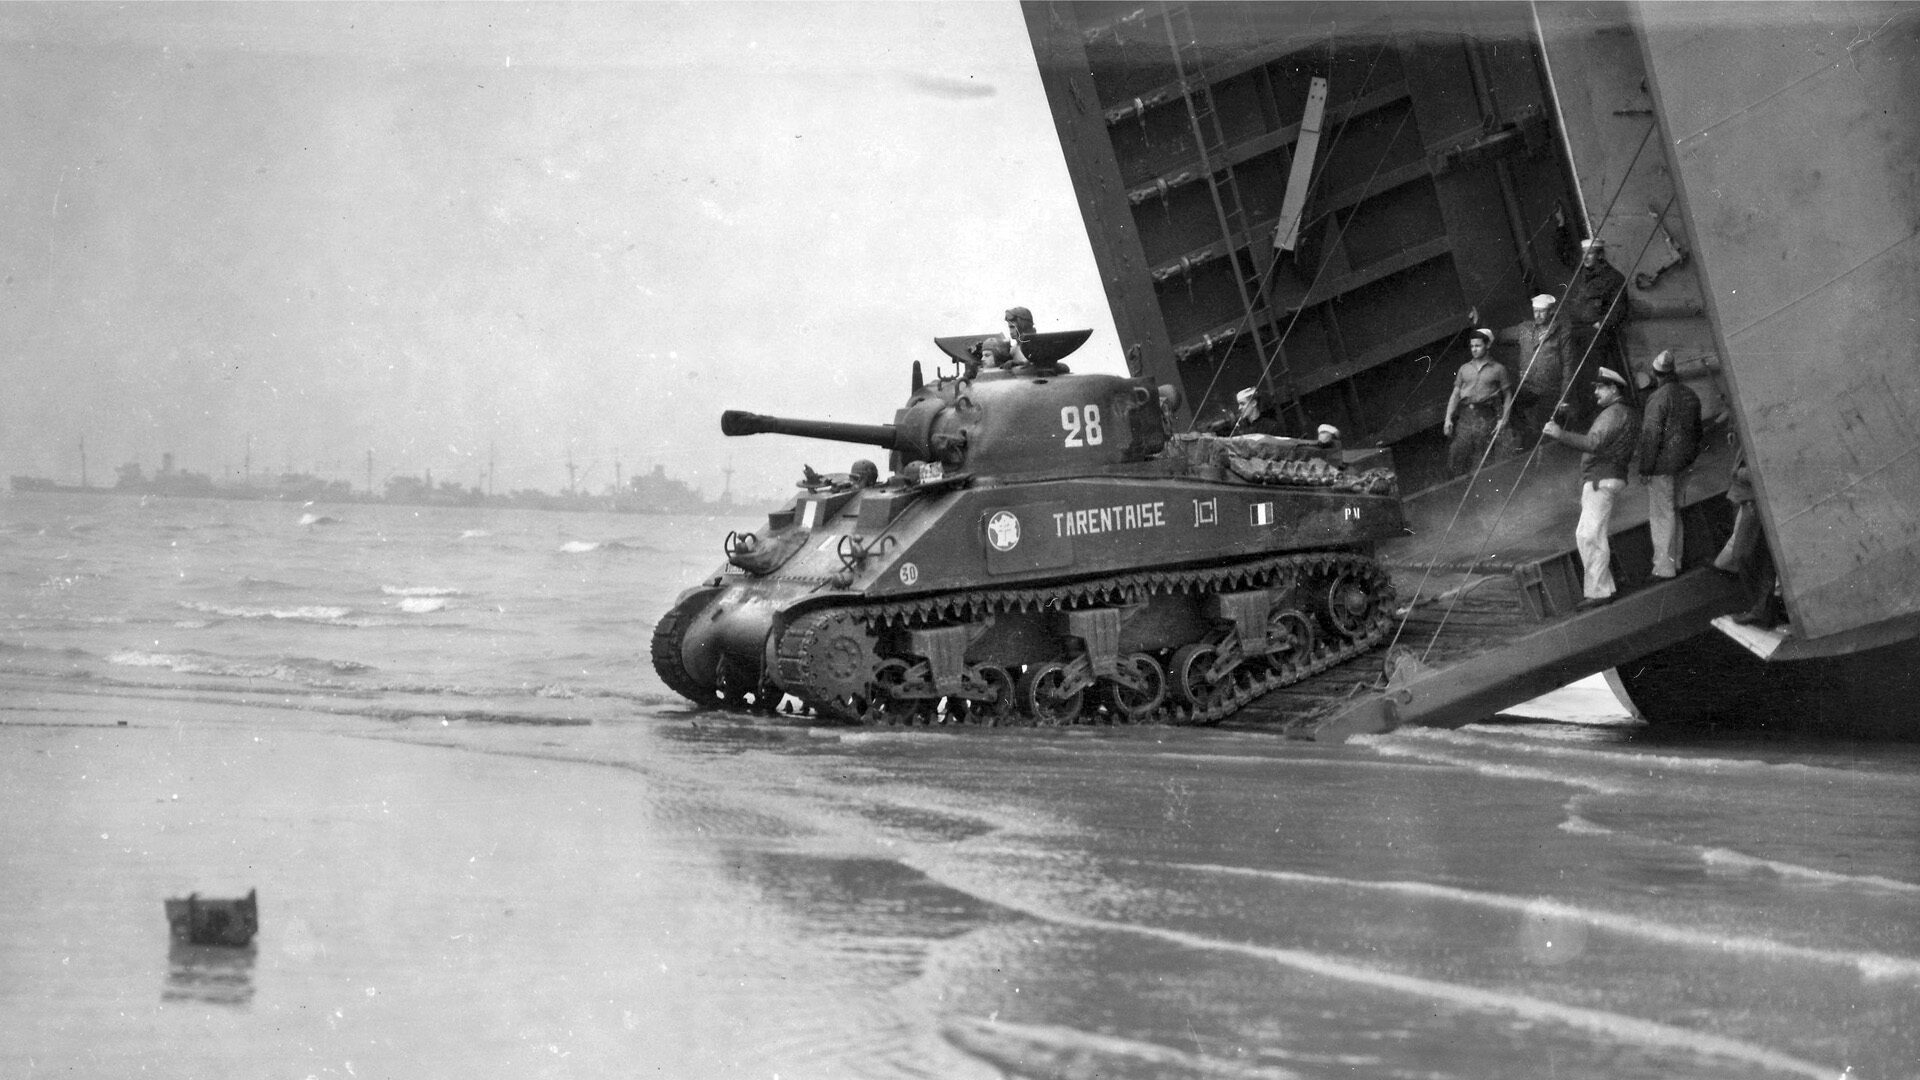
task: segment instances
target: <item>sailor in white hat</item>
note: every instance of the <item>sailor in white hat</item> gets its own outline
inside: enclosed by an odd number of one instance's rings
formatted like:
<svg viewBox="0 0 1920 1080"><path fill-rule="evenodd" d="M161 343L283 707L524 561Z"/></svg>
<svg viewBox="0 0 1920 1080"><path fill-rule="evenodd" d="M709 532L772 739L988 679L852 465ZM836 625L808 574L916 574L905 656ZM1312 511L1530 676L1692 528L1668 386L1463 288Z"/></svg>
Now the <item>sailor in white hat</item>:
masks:
<svg viewBox="0 0 1920 1080"><path fill-rule="evenodd" d="M1468 474L1476 467L1501 429L1513 389L1512 379L1505 367L1492 357L1491 349L1495 336L1491 329L1481 328L1470 332L1468 339L1470 358L1458 369L1444 415L1443 433L1451 439L1448 452L1449 470L1455 476Z"/></svg>
<svg viewBox="0 0 1920 1080"><path fill-rule="evenodd" d="M1316 434L1316 442L1322 448L1338 454L1342 449L1341 433L1337 427L1331 424L1323 423L1318 426Z"/></svg>
<svg viewBox="0 0 1920 1080"><path fill-rule="evenodd" d="M1517 378L1516 397L1510 426L1524 447L1538 441L1543 423L1552 416L1555 406L1565 400L1568 374L1573 370L1565 321L1555 319L1557 297L1543 292L1531 298L1532 320L1507 328L1501 335L1501 340L1517 346L1516 369Z"/></svg>
<svg viewBox="0 0 1920 1080"><path fill-rule="evenodd" d="M1610 566L1610 517L1616 497L1624 489L1639 437L1639 419L1624 401L1629 387L1626 378L1610 367L1599 368L1593 392L1600 411L1586 433L1568 432L1553 420L1546 423L1543 433L1548 437L1583 451L1581 466L1581 512L1575 532L1576 545L1584 567L1583 598L1576 607L1584 611L1608 603L1617 593Z"/></svg>
<svg viewBox="0 0 1920 1080"><path fill-rule="evenodd" d="M1264 397L1257 387L1247 387L1238 391L1235 396L1236 407L1232 420L1218 433L1240 436L1255 434L1276 435L1280 433L1278 418L1271 415Z"/></svg>

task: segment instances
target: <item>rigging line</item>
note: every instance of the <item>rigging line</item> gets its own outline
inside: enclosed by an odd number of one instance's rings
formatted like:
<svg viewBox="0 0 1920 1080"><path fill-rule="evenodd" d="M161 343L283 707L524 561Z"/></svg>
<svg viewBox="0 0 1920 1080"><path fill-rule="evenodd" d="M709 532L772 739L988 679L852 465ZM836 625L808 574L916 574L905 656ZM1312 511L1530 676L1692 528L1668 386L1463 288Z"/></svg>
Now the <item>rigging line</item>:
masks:
<svg viewBox="0 0 1920 1080"><path fill-rule="evenodd" d="M1610 219L1639 158L1649 144L1652 135L1658 127L1657 122L1649 125L1627 166L1620 181L1602 214L1600 224L1592 227L1591 236L1597 237L1602 229ZM1432 372L1431 366L1403 397L1401 403L1387 421L1380 426L1380 430L1386 430L1412 403L1418 391ZM1563 287L1556 301L1556 310L1563 304L1584 267L1580 267ZM1593 221L1582 196L1580 208L1583 226ZM1528 239L1529 246L1543 232L1550 220L1546 218ZM1571 371L1576 375L1584 366L1586 357L1584 352ZM1461 333L1457 332L1448 338L1448 349L1459 339ZM1575 181L1575 195L1581 196L1576 176ZM1490 293L1482 296L1481 301L1490 299ZM1477 302L1472 309L1477 312L1479 306Z"/></svg>
<svg viewBox="0 0 1920 1080"><path fill-rule="evenodd" d="M1920 232L1910 232L1897 238L1839 273L1752 320L1738 329L1725 333L1728 343L1782 314L1791 308L1834 285L1858 270L1880 259L1895 248L1913 241Z"/></svg>
<svg viewBox="0 0 1920 1080"><path fill-rule="evenodd" d="M1639 158L1645 149L1658 126L1656 122L1650 124L1633 156L1629 161L1602 215L1599 225L1595 227L1593 235L1597 237L1600 231L1611 217ZM1457 524L1480 473L1487 461L1492 448L1491 441L1472 472L1446 528L1442 532L1443 536L1449 535ZM1562 388L1555 402L1556 408L1565 402L1567 393L1571 389L1577 375L1584 367L1588 358L1592 352L1594 341L1589 341L1588 345L1570 371L1563 377ZM1398 643L1413 609L1413 605L1409 605L1388 644L1389 648ZM1415 591L1416 600L1438 564L1437 555L1425 568ZM1556 307L1564 302L1566 296L1570 294L1573 285L1585 271L1584 261L1562 292ZM1625 285L1610 303L1607 312L1603 313L1602 323L1612 316L1614 306L1625 301L1626 290ZM1539 444L1529 451L1520 473L1521 477L1539 451ZM1659 231L1658 225L1649 232L1648 240L1635 260L1635 266ZM1432 648L1445 621L1443 616L1442 624L1436 627L1423 656L1430 654ZM1512 399L1510 395L1507 408L1503 415L1502 427L1511 413ZM1663 221L1667 211L1663 209L1661 217ZM1579 194L1576 177L1576 194ZM1561 313L1557 311L1555 316L1562 317ZM1667 207L1672 205L1671 197ZM1495 526L1499 522L1496 516ZM1583 217L1585 209L1583 202Z"/></svg>
<svg viewBox="0 0 1920 1080"><path fill-rule="evenodd" d="M1858 52L1886 31L1898 16L1890 18L1872 33L1847 45L1840 57L1791 81L1735 110L1705 124L1696 131L1675 140L1676 149L1705 136L1720 126L1724 125L1811 80L1821 77L1849 60L1858 63Z"/></svg>
<svg viewBox="0 0 1920 1080"><path fill-rule="evenodd" d="M1823 494L1811 502L1778 521L1774 526L1777 531L1799 518L1836 499L1904 460L1920 452L1920 444L1915 444L1898 454L1839 488Z"/></svg>
<svg viewBox="0 0 1920 1080"><path fill-rule="evenodd" d="M1302 317L1315 288L1325 273L1330 260L1323 259L1316 269L1300 304L1296 306L1276 345L1275 359L1262 358L1265 362L1255 383L1266 380L1279 351L1279 345L1284 343ZM1378 176L1389 152L1413 114L1411 108L1402 115L1400 122L1362 188L1362 203L1367 191ZM1203 399L1212 392L1224 369L1224 365L1216 365L1213 375L1208 384ZM1360 209L1360 202L1356 202L1346 218L1349 225ZM1279 263L1277 256L1269 267L1269 276ZM1338 218L1335 214L1337 233L1344 233L1346 227L1337 225ZM1269 280L1264 277L1260 283L1263 293Z"/></svg>
<svg viewBox="0 0 1920 1080"><path fill-rule="evenodd" d="M1485 553L1514 499L1528 470L1537 458L1541 443L1537 443L1528 452L1492 521L1476 549L1472 562L1475 566ZM1673 194L1668 200L1632 265L1638 265L1650 247L1654 238L1660 234L1660 228L1678 196ZM1461 594L1457 594L1449 603L1435 627L1431 638L1421 657L1423 663L1436 645L1440 633L1457 605ZM1510 395L1500 423L1495 431L1506 429L1516 397ZM1490 441L1474 471L1475 479L1488 462L1494 444ZM1611 316L1614 307L1625 297L1626 289L1624 282L1622 288L1603 315L1602 324ZM1556 408L1565 398L1567 392L1571 387L1570 381L1563 381L1563 388L1556 402ZM1590 341L1586 352L1591 352L1594 342ZM1467 490L1471 491L1471 480ZM1462 507L1465 501L1463 496Z"/></svg>
<svg viewBox="0 0 1920 1080"><path fill-rule="evenodd" d="M1541 444L1537 443L1528 452L1515 476L1514 484L1497 512L1474 558L1476 564L1503 518L1526 473L1538 456ZM1489 462L1493 443L1490 441L1469 476L1468 482L1447 526L1442 532L1443 536L1450 535L1456 526L1481 472ZM1433 631L1421 657L1423 662L1430 654L1452 610L1450 605ZM1555 412L1564 403L1574 384L1574 379L1570 376L1563 377L1561 389L1555 400ZM1438 564L1437 556L1428 563L1415 590L1415 602ZM1417 603L1411 602L1389 644L1390 648L1398 642L1405 625ZM1515 397L1510 395L1500 422L1496 427L1496 432L1503 430L1508 426ZM1591 354L1595 341L1590 341L1579 360L1574 364L1572 372L1577 373L1584 365L1587 358ZM1616 297L1601 321L1611 315L1614 305L1621 297ZM1623 286L1621 296L1626 292ZM1531 369L1530 361L1527 371ZM1536 349L1535 358L1539 355Z"/></svg>
<svg viewBox="0 0 1920 1080"><path fill-rule="evenodd" d="M1342 122L1325 151L1320 156L1319 174L1309 180L1308 190L1310 191L1316 186L1331 160L1332 155L1339 145L1345 134L1350 117ZM1348 108L1363 98L1366 94L1372 78L1387 48L1387 43L1383 41L1376 50L1367 72L1363 77L1358 90L1348 98ZM1194 413L1189 422L1188 431L1192 431L1199 418L1199 405L1208 399L1216 386L1224 365L1215 364L1213 375L1200 397L1195 403ZM1269 263L1267 269L1257 284L1258 293L1264 296L1278 267L1280 261L1277 255ZM1251 330L1252 311L1243 309L1242 323L1235 326L1236 334L1243 323ZM1259 379L1264 380L1271 365L1270 361L1263 369ZM1276 352L1286 339L1288 333L1283 333L1276 345ZM1317 270L1314 283L1310 283L1307 294L1311 294L1312 284L1317 284L1318 276ZM1330 58L1328 70L1329 80L1333 72ZM1330 36L1329 43L1329 54L1331 58L1332 47ZM1250 235L1248 239L1249 244L1254 242ZM1233 254L1229 249L1229 259ZM1325 262L1320 269L1324 270ZM1375 175L1379 171L1376 166ZM1290 334L1291 324L1288 330Z"/></svg>
<svg viewBox="0 0 1920 1080"><path fill-rule="evenodd" d="M1248 292L1246 279L1241 274L1232 225L1238 224L1249 248L1253 241L1246 224L1245 206L1230 162L1224 160L1217 168L1209 151L1209 141L1199 109L1204 106L1215 136L1220 140L1223 155L1228 148L1214 98L1214 89L1206 74L1203 49L1198 52L1194 76L1190 77L1174 21L1175 9L1185 14L1190 45L1199 50L1198 35L1194 25L1192 8L1189 4L1176 7L1168 4L1162 12L1167 38L1194 142L1220 231L1222 248L1242 305L1242 318L1252 336L1255 354L1266 360L1258 329L1253 322L1253 298ZM1223 172L1232 204L1232 221L1221 191L1222 184L1217 175ZM1204 96L1204 101L1196 101L1195 84Z"/></svg>
<svg viewBox="0 0 1920 1080"><path fill-rule="evenodd" d="M1376 429L1382 431L1388 430L1405 412L1415 399L1434 369L1431 355L1416 360L1425 359L1429 364L1418 381L1401 396L1401 402ZM1552 223L1552 217L1548 216L1542 220L1538 227L1526 238L1525 246L1529 248ZM1501 278L1483 292L1479 302L1489 301L1497 285L1505 280L1504 271ZM1449 339L1442 352L1451 347L1461 334L1457 330ZM1517 260L1510 265L1512 269L1521 271L1524 279L1524 272ZM1472 305L1472 311L1478 313L1479 301ZM1564 293L1556 302L1564 301Z"/></svg>

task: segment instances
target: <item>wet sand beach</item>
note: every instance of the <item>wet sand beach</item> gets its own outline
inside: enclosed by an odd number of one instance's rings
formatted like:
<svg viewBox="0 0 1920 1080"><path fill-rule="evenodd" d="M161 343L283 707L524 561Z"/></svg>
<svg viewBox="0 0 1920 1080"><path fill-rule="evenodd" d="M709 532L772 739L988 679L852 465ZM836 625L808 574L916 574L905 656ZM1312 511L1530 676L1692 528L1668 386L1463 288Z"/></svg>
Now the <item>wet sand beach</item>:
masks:
<svg viewBox="0 0 1920 1080"><path fill-rule="evenodd" d="M0 646L0 864L0 1075L743 1077L1899 1077L1920 1062L1920 757L1909 748L1517 720L1316 745L1234 730L874 731L691 711L643 666L644 636L680 583L661 568L701 561L717 522L532 514L481 519L364 507L321 534L260 507L92 505L50 497L9 503L6 639ZM262 927L252 950L187 949L168 941L164 898L241 894L258 889Z"/></svg>

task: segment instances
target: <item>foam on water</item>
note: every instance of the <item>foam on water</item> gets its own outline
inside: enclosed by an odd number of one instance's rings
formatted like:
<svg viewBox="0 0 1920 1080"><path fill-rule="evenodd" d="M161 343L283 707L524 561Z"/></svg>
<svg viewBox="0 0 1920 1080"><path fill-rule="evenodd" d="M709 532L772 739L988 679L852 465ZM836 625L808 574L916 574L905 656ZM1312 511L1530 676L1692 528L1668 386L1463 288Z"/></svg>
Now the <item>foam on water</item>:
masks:
<svg viewBox="0 0 1920 1080"><path fill-rule="evenodd" d="M1746 772L1752 774L1797 773L1812 777L1842 772L1851 782L1876 779L1904 786L1912 784L1910 776L1803 762L1780 761L1701 754L1682 755L1650 753L1643 750L1601 749L1572 744L1611 738L1607 732L1588 729L1586 733L1556 737L1532 730L1533 726L1552 730L1562 725L1471 725L1458 729L1408 727L1394 731L1389 737L1581 762L1607 768L1629 767L1642 774L1651 767L1666 771L1718 774Z"/></svg>
<svg viewBox="0 0 1920 1080"><path fill-rule="evenodd" d="M1253 1065L1139 1040L1056 1025L1017 1024L992 1018L961 1017L944 1023L941 1034L957 1047L1002 1069L1010 1076L1075 1076L1136 1075L1142 1070L1153 1070L1158 1074L1234 1080L1296 1080L1304 1074L1277 1065ZM1358 1057L1340 1064L1350 1069L1376 1060Z"/></svg>
<svg viewBox="0 0 1920 1080"><path fill-rule="evenodd" d="M1344 890L1387 893L1507 911L1524 916L1576 923L1622 936L1675 947L1749 955L1764 959L1853 968L1864 978L1872 980L1902 979L1920 983L1920 959L1865 952L1809 948L1760 937L1678 926L1644 918L1583 907L1543 897L1520 897L1413 881L1373 881L1294 872L1202 864L1175 864L1180 868L1197 872L1250 877Z"/></svg>
<svg viewBox="0 0 1920 1080"><path fill-rule="evenodd" d="M1035 899L1030 891L1014 892L996 884L998 879L977 878L961 883L939 877L937 867L927 870L929 876L990 902L1016 910L1042 922L1096 932L1147 938L1206 953L1220 953L1267 961L1298 972L1474 1012L1512 1016L1528 1022L1558 1024L1621 1043L1727 1061L1776 1073L1832 1080L1841 1070L1749 1042L1597 1008L1566 1004L1518 992L1503 991L1398 972L1306 949L1276 947L1222 939L1182 930L1081 915Z"/></svg>
<svg viewBox="0 0 1920 1080"><path fill-rule="evenodd" d="M1745 872L1759 871L1825 885L1859 886L1896 892L1920 894L1920 884L1892 879L1879 875L1856 875L1818 869L1775 860L1764 859L1725 849L1711 848L1700 851L1702 861L1712 867L1723 867Z"/></svg>
<svg viewBox="0 0 1920 1080"><path fill-rule="evenodd" d="M1355 735L1348 741L1367 747L1384 756L1413 758L1432 763L1452 765L1502 779L1533 780L1562 784L1606 795L1624 795L1637 790L1635 785L1559 771L1546 767L1481 760L1462 753L1452 753L1404 742L1401 731L1388 735Z"/></svg>
<svg viewBox="0 0 1920 1080"><path fill-rule="evenodd" d="M179 602L180 606L191 610L232 619L280 620L306 622L336 622L345 619L355 611L347 606L318 604L296 605L284 607L264 607L252 605L231 605L184 600Z"/></svg>

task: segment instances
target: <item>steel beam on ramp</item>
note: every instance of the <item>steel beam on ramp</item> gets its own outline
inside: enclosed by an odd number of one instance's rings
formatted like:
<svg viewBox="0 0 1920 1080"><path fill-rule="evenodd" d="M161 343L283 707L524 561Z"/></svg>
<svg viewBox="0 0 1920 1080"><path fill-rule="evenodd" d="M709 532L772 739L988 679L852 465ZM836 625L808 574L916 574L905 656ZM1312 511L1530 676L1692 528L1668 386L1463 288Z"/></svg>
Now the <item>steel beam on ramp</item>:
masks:
<svg viewBox="0 0 1920 1080"><path fill-rule="evenodd" d="M1490 717L1500 711L1583 678L1669 646L1710 628L1712 618L1745 608L1750 601L1739 582L1703 566L1668 582L1655 582L1618 598L1603 607L1563 617L1495 648L1443 666L1418 671L1342 706L1303 734L1320 741L1341 741L1352 735L1385 732L1407 724L1453 728Z"/></svg>

